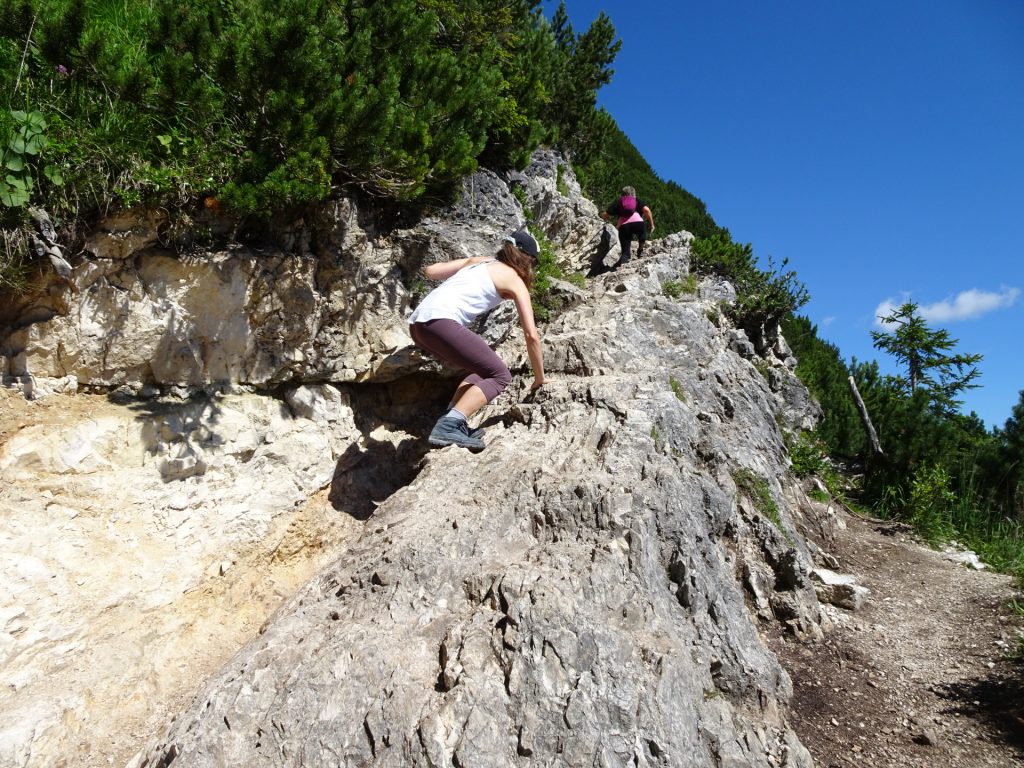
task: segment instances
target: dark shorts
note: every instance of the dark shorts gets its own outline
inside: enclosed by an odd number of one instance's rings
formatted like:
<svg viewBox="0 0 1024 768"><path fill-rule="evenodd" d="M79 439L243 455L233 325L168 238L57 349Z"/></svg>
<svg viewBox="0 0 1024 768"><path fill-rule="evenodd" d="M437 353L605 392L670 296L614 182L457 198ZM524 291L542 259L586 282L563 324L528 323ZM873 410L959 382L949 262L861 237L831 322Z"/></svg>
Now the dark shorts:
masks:
<svg viewBox="0 0 1024 768"><path fill-rule="evenodd" d="M457 322L449 319L436 319L410 325L410 334L415 344L445 362L470 372L465 381L478 387L483 393L488 403L498 396L511 382L510 371L501 359L482 338Z"/></svg>

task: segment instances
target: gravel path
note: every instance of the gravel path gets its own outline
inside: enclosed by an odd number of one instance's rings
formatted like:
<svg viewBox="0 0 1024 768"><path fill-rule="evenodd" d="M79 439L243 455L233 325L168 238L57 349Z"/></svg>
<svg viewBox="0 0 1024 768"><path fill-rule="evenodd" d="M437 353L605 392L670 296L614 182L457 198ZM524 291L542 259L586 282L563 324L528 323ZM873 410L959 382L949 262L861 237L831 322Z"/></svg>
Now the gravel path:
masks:
<svg viewBox="0 0 1024 768"><path fill-rule="evenodd" d="M838 532L833 551L843 569L872 591L864 607L856 614L829 608L837 627L821 642L808 644L778 636L771 643L793 678L792 724L820 768L843 768L847 766L957 768L1024 766L1024 662L1009 652L1017 648L1024 624L1009 606L1016 594L1008 577L969 568L917 543L905 528L846 517L847 528Z"/></svg>

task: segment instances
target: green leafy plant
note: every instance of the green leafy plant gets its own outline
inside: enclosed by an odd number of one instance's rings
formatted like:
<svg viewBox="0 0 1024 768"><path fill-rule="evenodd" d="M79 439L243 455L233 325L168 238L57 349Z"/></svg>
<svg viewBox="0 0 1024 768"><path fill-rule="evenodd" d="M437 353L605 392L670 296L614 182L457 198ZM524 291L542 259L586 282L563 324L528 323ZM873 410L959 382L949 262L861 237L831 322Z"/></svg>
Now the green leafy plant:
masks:
<svg viewBox="0 0 1024 768"><path fill-rule="evenodd" d="M28 204L37 185L40 174L56 186L63 186L63 178L57 166L42 163L41 155L49 142L46 135L47 123L42 112L17 110L9 112L13 123L13 131L2 154L3 176L0 180L0 203L11 208L22 207Z"/></svg>
<svg viewBox="0 0 1024 768"><path fill-rule="evenodd" d="M827 445L817 432L801 430L795 435L784 430L791 463L790 469L797 478L817 477L826 485L827 492L818 491L824 498L816 498L814 489L808 494L820 501L828 501L831 497L846 500L846 483L828 456Z"/></svg>
<svg viewBox="0 0 1024 768"><path fill-rule="evenodd" d="M908 507L910 524L930 543L939 544L952 538L955 532L952 522L952 511L956 498L950 487L950 477L943 467L933 465L921 467L915 472L911 481Z"/></svg>
<svg viewBox="0 0 1024 768"><path fill-rule="evenodd" d="M957 499L950 487L950 477L943 467L930 464L918 467L906 485L896 484L887 487L879 504L879 510L886 515L907 521L925 541L934 546L947 542L955 535L956 530L953 524L953 512Z"/></svg>
<svg viewBox="0 0 1024 768"><path fill-rule="evenodd" d="M791 470L795 476L801 478L816 475L822 475L830 468L825 445L815 433L808 431L801 431L787 442L791 463Z"/></svg>

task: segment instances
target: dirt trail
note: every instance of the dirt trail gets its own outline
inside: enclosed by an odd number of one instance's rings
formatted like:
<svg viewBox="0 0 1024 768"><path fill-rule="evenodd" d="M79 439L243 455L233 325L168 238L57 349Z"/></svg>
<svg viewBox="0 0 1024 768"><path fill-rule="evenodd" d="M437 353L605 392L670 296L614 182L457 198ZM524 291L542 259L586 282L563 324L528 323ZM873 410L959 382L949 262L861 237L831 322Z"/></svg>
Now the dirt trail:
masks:
<svg viewBox="0 0 1024 768"><path fill-rule="evenodd" d="M1024 766L1024 664L1009 653L1018 646L1022 622L1009 605L1015 594L1009 577L973 570L917 543L904 528L847 517L847 528L838 532L833 551L845 573L853 574L872 593L860 612L833 611L837 626L821 643L803 644L777 636L771 645L793 677L792 724L820 768L843 768L847 766L957 768Z"/></svg>

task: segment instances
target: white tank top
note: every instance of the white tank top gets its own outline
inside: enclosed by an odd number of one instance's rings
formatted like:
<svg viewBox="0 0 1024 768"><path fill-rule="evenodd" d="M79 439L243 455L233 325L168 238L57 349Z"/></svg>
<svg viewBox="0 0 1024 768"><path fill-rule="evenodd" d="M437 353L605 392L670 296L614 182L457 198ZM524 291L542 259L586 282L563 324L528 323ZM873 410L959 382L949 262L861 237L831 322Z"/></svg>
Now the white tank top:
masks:
<svg viewBox="0 0 1024 768"><path fill-rule="evenodd" d="M425 322L436 319L452 319L467 327L480 315L498 305L502 301L486 266L497 261L493 259L461 269L428 294L409 318L410 323Z"/></svg>

